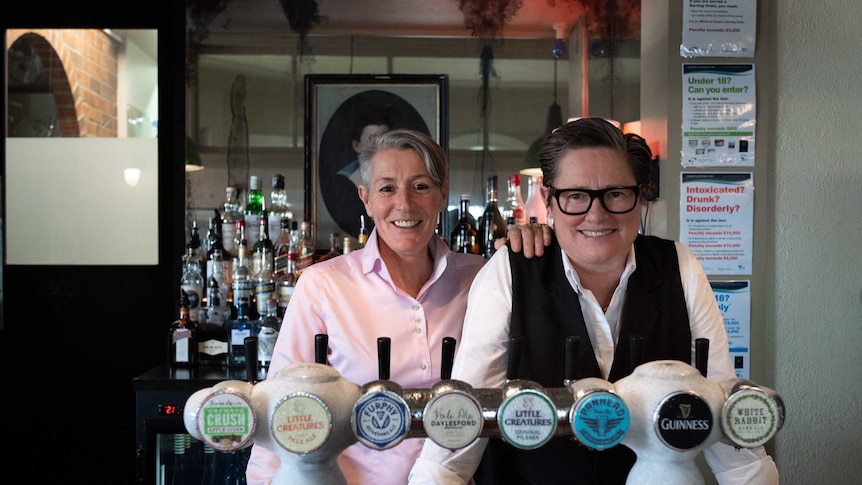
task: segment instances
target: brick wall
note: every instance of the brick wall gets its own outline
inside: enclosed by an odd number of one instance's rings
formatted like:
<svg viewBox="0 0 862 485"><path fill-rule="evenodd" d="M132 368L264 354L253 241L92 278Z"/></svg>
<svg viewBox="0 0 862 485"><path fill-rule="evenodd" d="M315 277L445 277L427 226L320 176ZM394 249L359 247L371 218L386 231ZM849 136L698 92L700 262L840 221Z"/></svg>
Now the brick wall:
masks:
<svg viewBox="0 0 862 485"><path fill-rule="evenodd" d="M60 121L60 131L64 137L116 137L118 128L117 109L117 96L118 44L101 30L91 29L38 29L32 30L10 29L7 34L7 49L22 36L27 35L31 45L35 48L50 76L50 88L57 105Z"/></svg>

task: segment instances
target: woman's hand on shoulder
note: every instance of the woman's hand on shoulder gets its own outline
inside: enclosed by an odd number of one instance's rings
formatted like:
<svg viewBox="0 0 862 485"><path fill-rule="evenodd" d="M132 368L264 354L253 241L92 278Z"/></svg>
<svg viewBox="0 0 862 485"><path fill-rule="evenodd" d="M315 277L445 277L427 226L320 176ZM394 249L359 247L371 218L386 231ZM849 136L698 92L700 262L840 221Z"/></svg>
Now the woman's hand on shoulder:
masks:
<svg viewBox="0 0 862 485"><path fill-rule="evenodd" d="M524 224L511 227L507 233L507 238L500 238L495 241L495 248L498 249L508 242L510 243L510 247L513 252L523 252L524 256L529 259L535 256L542 256L544 252L544 248L550 244L552 236L552 230L550 226L546 224Z"/></svg>

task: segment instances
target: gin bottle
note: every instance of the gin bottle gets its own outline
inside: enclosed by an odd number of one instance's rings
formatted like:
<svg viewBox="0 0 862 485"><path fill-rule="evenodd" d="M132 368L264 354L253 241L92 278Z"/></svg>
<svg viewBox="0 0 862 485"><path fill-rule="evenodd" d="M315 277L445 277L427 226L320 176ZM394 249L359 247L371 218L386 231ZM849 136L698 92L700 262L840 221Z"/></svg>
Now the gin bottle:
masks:
<svg viewBox="0 0 862 485"><path fill-rule="evenodd" d="M264 195L261 189L259 177L253 174L249 180L249 189L247 201L244 213L244 217L249 241L257 241L259 236L260 226L260 220L266 216Z"/></svg>

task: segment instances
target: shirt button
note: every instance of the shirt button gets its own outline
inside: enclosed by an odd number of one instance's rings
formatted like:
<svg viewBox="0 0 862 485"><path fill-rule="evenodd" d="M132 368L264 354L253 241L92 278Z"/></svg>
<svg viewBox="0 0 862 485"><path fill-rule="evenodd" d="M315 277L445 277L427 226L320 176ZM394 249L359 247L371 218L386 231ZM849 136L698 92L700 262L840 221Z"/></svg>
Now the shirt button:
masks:
<svg viewBox="0 0 862 485"><path fill-rule="evenodd" d="M427 370L427 365L425 364L421 364L420 367L420 369L424 371Z"/></svg>
<svg viewBox="0 0 862 485"><path fill-rule="evenodd" d="M422 319L418 317L414 319L414 323L418 323L417 324L421 323Z"/></svg>
<svg viewBox="0 0 862 485"><path fill-rule="evenodd" d="M421 334L422 333L422 329L418 327L415 329L415 333L417 334Z"/></svg>
<svg viewBox="0 0 862 485"><path fill-rule="evenodd" d="M413 306L413 310L415 311L419 310L420 306L418 304L414 304Z"/></svg>

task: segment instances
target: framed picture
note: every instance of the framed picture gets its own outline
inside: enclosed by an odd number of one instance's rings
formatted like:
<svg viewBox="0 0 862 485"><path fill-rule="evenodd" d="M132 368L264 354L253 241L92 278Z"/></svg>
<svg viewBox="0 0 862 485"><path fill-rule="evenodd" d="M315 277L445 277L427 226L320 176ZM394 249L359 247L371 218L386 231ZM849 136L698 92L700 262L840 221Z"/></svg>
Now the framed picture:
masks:
<svg viewBox="0 0 862 485"><path fill-rule="evenodd" d="M448 75L350 75L324 74L305 76L305 219L312 223L316 249L329 249L329 234L338 233L341 239L346 236L357 237L360 229L360 216L365 215L366 227L370 233L372 224L358 195L359 176L356 146L362 138L387 129L404 128L418 130L430 135L448 152Z"/></svg>

